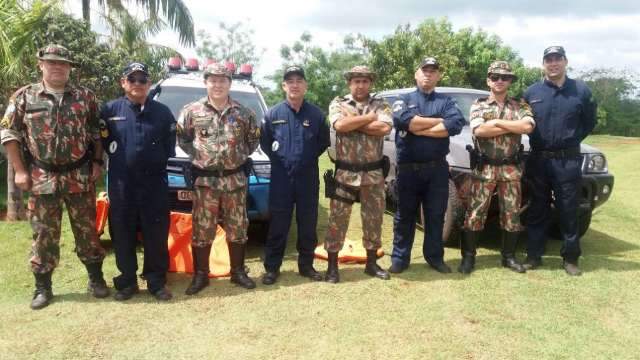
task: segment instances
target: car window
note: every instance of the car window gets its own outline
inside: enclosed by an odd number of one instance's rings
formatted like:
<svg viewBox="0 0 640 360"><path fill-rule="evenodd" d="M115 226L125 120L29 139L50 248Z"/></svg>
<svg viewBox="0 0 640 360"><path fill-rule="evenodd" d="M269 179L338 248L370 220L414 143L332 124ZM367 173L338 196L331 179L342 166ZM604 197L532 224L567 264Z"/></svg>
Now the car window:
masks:
<svg viewBox="0 0 640 360"><path fill-rule="evenodd" d="M206 96L206 88L195 88L171 86L162 86L162 90L156 99L158 101L169 107L177 120L181 110L184 106L205 96ZM237 101L241 104L253 110L256 114L256 119L262 119L264 115L264 111L261 105L260 99L257 93L241 92L231 90L230 93L231 98Z"/></svg>

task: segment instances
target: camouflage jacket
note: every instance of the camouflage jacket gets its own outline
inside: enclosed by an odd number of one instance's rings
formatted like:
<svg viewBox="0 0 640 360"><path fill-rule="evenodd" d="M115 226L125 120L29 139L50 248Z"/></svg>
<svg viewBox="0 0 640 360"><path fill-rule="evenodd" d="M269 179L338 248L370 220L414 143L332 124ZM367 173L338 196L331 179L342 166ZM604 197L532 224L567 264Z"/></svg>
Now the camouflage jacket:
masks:
<svg viewBox="0 0 640 360"><path fill-rule="evenodd" d="M0 136L2 144L15 140L26 146L31 156L43 162L56 165L68 164L82 158L92 142L96 142L100 139L97 101L94 94L86 88L67 85L60 102L45 88L43 83L36 83L24 87L15 92L11 98L0 127ZM90 190L94 186L90 180L91 166L89 162L87 165L71 171L58 173L50 172L32 165L30 171L32 183L31 193L36 194L50 194L58 192L78 193Z"/></svg>
<svg viewBox="0 0 640 360"><path fill-rule="evenodd" d="M230 99L226 108L221 112L217 110L209 103L208 98L203 98L185 106L177 122L177 136L180 147L189 154L193 165L206 170L229 170L237 168L244 164L250 154L254 152L258 146L260 137L260 128L253 111ZM195 186L208 186L223 191L231 191L246 185L247 180L243 171L224 177L198 177Z"/></svg>
<svg viewBox="0 0 640 360"><path fill-rule="evenodd" d="M355 130L345 133L336 133L334 149L336 159L353 164L363 164L378 161L382 158L384 137L380 136L372 136ZM343 97L336 97L329 106L329 120L333 129L336 122L343 116L343 111L351 115L361 115L374 112L378 115L378 120L393 127L392 113L389 105L384 99L371 94L367 104L357 103L350 94ZM382 169L368 171L355 172L342 169L338 169L336 173L336 180L344 185L354 186L378 184L384 181Z"/></svg>
<svg viewBox="0 0 640 360"><path fill-rule="evenodd" d="M470 109L470 127L472 131L476 128L489 120L498 119L512 121L527 119L534 125L535 124L530 107L523 101L519 102L512 98L507 99L504 106L502 108L491 95L489 98L484 98L476 100ZM481 152L490 158L495 159L509 158L515 155L519 150L521 142L521 135L510 133L488 138L473 137L476 148L479 148ZM520 180L522 173L519 165L503 165L499 166L489 165L485 165L481 171L474 170L474 175L485 180L494 180L505 181Z"/></svg>

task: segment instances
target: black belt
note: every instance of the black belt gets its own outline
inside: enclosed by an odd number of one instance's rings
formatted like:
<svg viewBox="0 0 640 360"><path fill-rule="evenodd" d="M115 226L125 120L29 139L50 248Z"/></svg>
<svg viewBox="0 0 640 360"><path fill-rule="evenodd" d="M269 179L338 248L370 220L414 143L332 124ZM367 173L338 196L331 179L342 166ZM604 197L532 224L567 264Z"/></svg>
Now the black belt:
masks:
<svg viewBox="0 0 640 360"><path fill-rule="evenodd" d="M556 150L533 150L532 152L534 155L549 159L558 159L575 157L580 156L580 147L573 147L571 148L562 149Z"/></svg>
<svg viewBox="0 0 640 360"><path fill-rule="evenodd" d="M411 170L415 171L420 170L426 168L436 167L441 165L446 164L446 160L443 158L444 159L439 159L423 162L405 163L401 163L397 165L398 169L403 170Z"/></svg>
<svg viewBox="0 0 640 360"><path fill-rule="evenodd" d="M240 172L244 170L244 164L234 169L225 169L207 170L203 169L193 166L191 171L195 177L223 177L231 175Z"/></svg>
<svg viewBox="0 0 640 360"><path fill-rule="evenodd" d="M53 164L44 162L34 157L31 159L33 164L38 167L46 171L51 172L59 173L68 172L79 168L83 166L90 161L93 155L93 151L86 151L82 158L76 161L70 163L64 164Z"/></svg>
<svg viewBox="0 0 640 360"><path fill-rule="evenodd" d="M486 154L480 154L483 158L483 162L486 164L495 166L512 165L516 165L520 163L520 159L519 156L515 156L511 157L497 159L491 158L485 155Z"/></svg>
<svg viewBox="0 0 640 360"><path fill-rule="evenodd" d="M384 159L364 164L355 164L337 160L334 161L337 169L347 170L355 172L366 171L370 171L380 169L382 169L384 165Z"/></svg>

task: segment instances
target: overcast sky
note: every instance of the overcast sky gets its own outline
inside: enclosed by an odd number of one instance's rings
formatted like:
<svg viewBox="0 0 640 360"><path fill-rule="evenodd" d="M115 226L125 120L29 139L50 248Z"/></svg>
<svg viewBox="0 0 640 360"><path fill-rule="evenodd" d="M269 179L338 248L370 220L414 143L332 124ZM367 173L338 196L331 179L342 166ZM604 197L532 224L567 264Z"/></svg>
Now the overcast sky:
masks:
<svg viewBox="0 0 640 360"><path fill-rule="evenodd" d="M540 66L542 50L547 46L559 44L565 47L570 66L579 71L595 67L611 67L621 70L640 71L640 1L595 0L581 1L463 1L457 0L439 1L417 0L370 1L360 0L246 0L232 1L210 0L185 0L191 12L197 30L204 29L216 37L220 20L228 24L242 21L250 26L255 32L254 40L257 47L266 49L258 71L260 77L272 73L274 68L282 66L279 51L282 44L292 44L306 30L313 35L314 43L324 47L341 44L342 38L348 33L360 33L378 40L392 33L398 25L409 23L415 26L426 18L448 17L455 30L466 27L480 28L499 37L522 57L527 65ZM195 50L180 47L176 33L165 31L152 41L176 48L187 57L195 56ZM78 15L78 0L68 0L68 7ZM100 26L94 23L94 27L99 31Z"/></svg>

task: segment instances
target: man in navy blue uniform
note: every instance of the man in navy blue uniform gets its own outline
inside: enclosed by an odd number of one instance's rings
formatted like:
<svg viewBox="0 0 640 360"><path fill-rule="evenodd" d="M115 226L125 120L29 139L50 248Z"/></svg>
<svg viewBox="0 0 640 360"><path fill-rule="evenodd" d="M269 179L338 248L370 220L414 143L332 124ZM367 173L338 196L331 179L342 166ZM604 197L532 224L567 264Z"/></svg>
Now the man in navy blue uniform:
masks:
<svg viewBox="0 0 640 360"><path fill-rule="evenodd" d="M581 254L577 223L578 193L581 183L581 164L580 143L594 128L596 121L596 106L590 90L584 82L568 78L566 74L567 60L564 48L560 46L552 46L544 50L543 59L544 79L530 86L524 94L524 98L531 106L537 126L530 135L531 152L526 165L526 171L531 201L528 212L527 225L528 235L526 269L534 269L540 266L546 239L546 233L550 218L552 197L559 216L559 223L563 241L561 252L564 270L570 275L580 275L581 271L578 267L578 259Z"/></svg>
<svg viewBox="0 0 640 360"><path fill-rule="evenodd" d="M271 178L269 204L271 220L270 227L265 246L265 257L264 264L266 272L262 280L263 284L270 285L275 283L280 273L279 270L282 263L294 205L296 209L298 264L299 275L321 282L322 277L313 267L314 251L318 241L316 230L318 211L319 179L318 158L330 144L329 128L324 115L320 109L304 99L307 87L304 71L300 66L289 66L284 73L283 88L286 94L286 100L274 106L267 112L262 126L261 147L271 160Z"/></svg>
<svg viewBox="0 0 640 360"><path fill-rule="evenodd" d="M394 125L396 129L397 172L398 206L394 219L394 236L391 266L389 272L400 273L408 268L414 239L417 213L421 203L424 211L425 227L423 247L423 256L431 267L441 273L450 273L451 269L443 260L444 252L442 235L444 219L448 198L448 187L449 171L446 156L449 152L449 137L459 134L465 123L464 117L453 99L435 91L435 87L441 76L439 63L434 57L427 57L422 61L415 74L417 89L410 93L400 96L393 104Z"/></svg>
<svg viewBox="0 0 640 360"><path fill-rule="evenodd" d="M108 170L108 192L110 203L110 225L117 266L121 274L113 279L116 290L115 299L120 301L129 299L139 291L136 275L138 267L136 255L137 229L141 229L144 251L144 263L142 275L147 282L149 292L157 299L165 301L171 299L172 295L166 285L166 275L169 265L169 258L167 245L169 225L168 190L166 167L168 158L175 155L175 137L176 122L169 108L146 96L151 85L147 67L143 64L135 62L129 64L122 73L121 83L125 96L109 102L102 108L100 124L102 141L109 157Z"/></svg>

